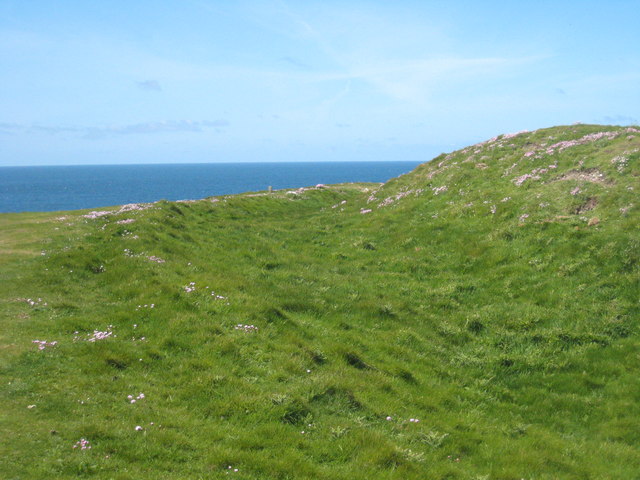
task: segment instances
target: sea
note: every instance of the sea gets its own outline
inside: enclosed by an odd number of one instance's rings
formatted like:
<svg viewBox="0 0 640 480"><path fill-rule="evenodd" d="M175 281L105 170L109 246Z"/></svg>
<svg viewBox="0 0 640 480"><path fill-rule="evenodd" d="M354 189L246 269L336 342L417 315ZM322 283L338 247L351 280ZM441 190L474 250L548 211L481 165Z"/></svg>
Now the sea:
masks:
<svg viewBox="0 0 640 480"><path fill-rule="evenodd" d="M107 165L5 167L0 167L0 213L17 212L41 212L89 209L134 203L149 203L161 200L192 200L215 196L273 189L286 189L327 184L354 182L384 182L414 169L420 162L381 162L313 162L181 164Z"/></svg>

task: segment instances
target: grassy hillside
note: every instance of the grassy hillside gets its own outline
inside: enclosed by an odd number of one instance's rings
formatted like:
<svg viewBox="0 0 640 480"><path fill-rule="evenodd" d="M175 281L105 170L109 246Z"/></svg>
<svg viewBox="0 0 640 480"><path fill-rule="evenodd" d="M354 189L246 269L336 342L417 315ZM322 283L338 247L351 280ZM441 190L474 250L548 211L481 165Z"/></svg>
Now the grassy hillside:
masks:
<svg viewBox="0 0 640 480"><path fill-rule="evenodd" d="M213 198L195 202L122 207L93 212L0 215L0 436L0 478L194 479L235 477L241 479L566 479L640 479L639 231L640 129L581 125L506 135L437 158L384 185L354 184Z"/></svg>

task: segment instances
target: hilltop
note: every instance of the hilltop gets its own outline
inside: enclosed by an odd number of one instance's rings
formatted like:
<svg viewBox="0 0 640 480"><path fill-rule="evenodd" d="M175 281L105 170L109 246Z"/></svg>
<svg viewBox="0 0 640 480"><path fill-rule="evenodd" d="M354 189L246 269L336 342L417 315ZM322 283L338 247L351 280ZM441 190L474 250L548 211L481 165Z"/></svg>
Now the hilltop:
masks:
<svg viewBox="0 0 640 480"><path fill-rule="evenodd" d="M89 211L0 215L1 326L0 379L1 420L0 475L4 478L185 478L470 479L635 478L640 470L640 406L638 338L640 259L639 221L640 127L576 125L503 135L436 158L387 183L334 185L210 198L192 202L162 202Z"/></svg>

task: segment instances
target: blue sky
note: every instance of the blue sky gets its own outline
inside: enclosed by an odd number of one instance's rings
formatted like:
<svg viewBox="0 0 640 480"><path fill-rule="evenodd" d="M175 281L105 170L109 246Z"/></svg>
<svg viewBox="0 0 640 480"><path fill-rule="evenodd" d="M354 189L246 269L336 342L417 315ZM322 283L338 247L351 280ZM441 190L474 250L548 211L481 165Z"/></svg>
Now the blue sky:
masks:
<svg viewBox="0 0 640 480"><path fill-rule="evenodd" d="M637 124L640 120L640 1L508 1L217 1L207 0L145 1L0 0L0 165L20 165L278 161L429 160L435 156L502 133L573 123Z"/></svg>

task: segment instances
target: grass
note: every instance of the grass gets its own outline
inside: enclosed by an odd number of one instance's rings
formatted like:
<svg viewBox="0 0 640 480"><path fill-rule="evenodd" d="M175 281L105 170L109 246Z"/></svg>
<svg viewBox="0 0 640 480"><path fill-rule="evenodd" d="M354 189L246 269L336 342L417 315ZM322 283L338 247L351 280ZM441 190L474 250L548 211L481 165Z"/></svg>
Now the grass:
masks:
<svg viewBox="0 0 640 480"><path fill-rule="evenodd" d="M184 203L159 202L149 207L86 219L87 212L0 215L0 372L1 415L0 474L3 478L184 478L471 479L640 478L638 298L640 247L637 235L640 132L611 127L580 125L506 136L442 156L385 185L351 184L294 193L248 194ZM92 449L72 448L84 437ZM40 350L33 340L58 343ZM113 333L91 343L95 331Z"/></svg>

